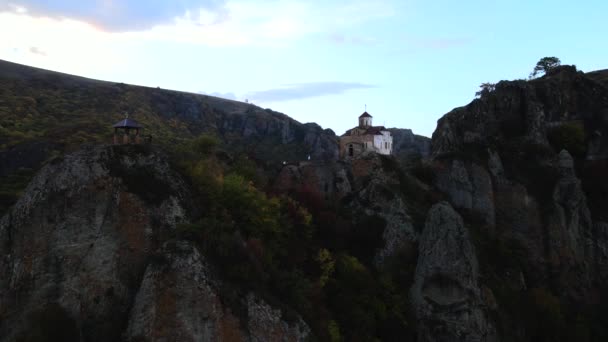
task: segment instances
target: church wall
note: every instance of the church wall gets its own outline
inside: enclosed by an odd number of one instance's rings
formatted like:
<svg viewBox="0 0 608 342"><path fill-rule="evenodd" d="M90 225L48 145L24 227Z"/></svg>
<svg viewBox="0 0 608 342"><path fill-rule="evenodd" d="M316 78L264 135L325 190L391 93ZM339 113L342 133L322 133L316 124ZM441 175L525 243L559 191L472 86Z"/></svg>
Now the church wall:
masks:
<svg viewBox="0 0 608 342"><path fill-rule="evenodd" d="M389 134L384 133L381 135L374 135L374 145L376 149L377 153L385 155L390 155L392 151L392 136Z"/></svg>
<svg viewBox="0 0 608 342"><path fill-rule="evenodd" d="M359 135L357 136L348 136L340 138L340 157L342 158L349 157L349 145L353 144L353 156L357 156L367 150L372 150L373 141L372 136L366 135ZM368 147L369 148L365 149L366 142Z"/></svg>

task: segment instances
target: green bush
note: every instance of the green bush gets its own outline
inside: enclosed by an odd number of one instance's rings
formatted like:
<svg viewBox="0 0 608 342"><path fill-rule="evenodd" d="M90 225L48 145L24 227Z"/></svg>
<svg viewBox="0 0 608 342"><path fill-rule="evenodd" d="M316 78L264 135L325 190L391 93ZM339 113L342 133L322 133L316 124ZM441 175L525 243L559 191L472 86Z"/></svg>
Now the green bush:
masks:
<svg viewBox="0 0 608 342"><path fill-rule="evenodd" d="M331 342L341 342L342 340L339 326L337 322L333 320L331 320L328 325L328 332L330 339Z"/></svg>
<svg viewBox="0 0 608 342"><path fill-rule="evenodd" d="M207 134L203 134L192 141L191 145L194 152L202 156L207 156L213 153L216 149L219 144L219 139L214 136Z"/></svg>
<svg viewBox="0 0 608 342"><path fill-rule="evenodd" d="M566 123L549 130L547 138L554 149L558 152L565 148L573 157L584 157L586 152L585 135L584 128L581 123Z"/></svg>

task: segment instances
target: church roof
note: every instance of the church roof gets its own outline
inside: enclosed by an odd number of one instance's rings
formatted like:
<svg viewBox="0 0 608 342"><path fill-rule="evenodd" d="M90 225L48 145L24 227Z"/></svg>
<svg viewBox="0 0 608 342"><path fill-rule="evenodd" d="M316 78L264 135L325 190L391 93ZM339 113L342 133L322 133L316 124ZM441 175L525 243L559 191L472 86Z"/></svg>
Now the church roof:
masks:
<svg viewBox="0 0 608 342"><path fill-rule="evenodd" d="M142 128L142 127L138 122L134 120L129 118L126 118L122 120L113 125L114 128Z"/></svg>
<svg viewBox="0 0 608 342"><path fill-rule="evenodd" d="M370 117L372 117L369 113L365 111L362 115L359 116L359 118Z"/></svg>
<svg viewBox="0 0 608 342"><path fill-rule="evenodd" d="M383 126L371 126L365 128L365 132L362 134L358 134L361 135L382 135L381 131L387 131L387 129ZM353 135L352 132L354 129L360 130L364 129L360 127L356 127L354 128L349 130L344 134L341 136L349 136Z"/></svg>
<svg viewBox="0 0 608 342"><path fill-rule="evenodd" d="M366 132L365 134L381 135L382 134L381 131L386 131L386 128L383 126L370 126L372 127L368 127Z"/></svg>

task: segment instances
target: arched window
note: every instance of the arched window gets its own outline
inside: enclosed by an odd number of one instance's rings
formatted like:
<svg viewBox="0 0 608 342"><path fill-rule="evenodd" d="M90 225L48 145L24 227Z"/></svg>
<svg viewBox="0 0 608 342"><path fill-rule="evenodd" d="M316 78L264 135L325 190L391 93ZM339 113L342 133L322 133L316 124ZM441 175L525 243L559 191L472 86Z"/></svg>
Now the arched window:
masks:
<svg viewBox="0 0 608 342"><path fill-rule="evenodd" d="M353 146L354 145L350 144L348 150L349 157L350 156L352 157L354 155L354 151Z"/></svg>

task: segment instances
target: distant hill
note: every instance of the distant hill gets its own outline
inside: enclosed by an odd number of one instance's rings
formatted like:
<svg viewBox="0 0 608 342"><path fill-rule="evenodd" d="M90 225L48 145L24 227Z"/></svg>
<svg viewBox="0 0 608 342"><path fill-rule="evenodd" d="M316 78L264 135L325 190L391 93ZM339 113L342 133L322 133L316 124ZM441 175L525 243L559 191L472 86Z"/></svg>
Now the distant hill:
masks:
<svg viewBox="0 0 608 342"><path fill-rule="evenodd" d="M249 104L204 95L100 81L29 67L0 60L0 150L4 151L43 141L53 145L60 150L73 148L87 142L110 142L112 131L111 125L128 114L146 127L144 134L153 136L153 141L162 144L174 144L206 132L216 135L224 141L226 149L239 150L266 160L279 160L287 157L304 159L309 153L316 158L333 158L338 154L334 133L313 124L302 124L283 114ZM0 174L6 174L7 170L3 167Z"/></svg>
<svg viewBox="0 0 608 342"><path fill-rule="evenodd" d="M16 195L30 179L34 171L50 158L80 148L83 144L111 142L113 132L112 125L128 114L144 126L143 134L152 136L153 144L168 148L204 133L217 136L221 142L221 148L235 154L243 154L267 166L279 165L282 160L305 160L309 155L314 159L336 159L338 154L337 140L334 132L328 129L324 130L315 123L303 124L281 113L249 104L205 95L101 81L31 67L0 60L0 185L0 212L3 203L12 203Z"/></svg>

